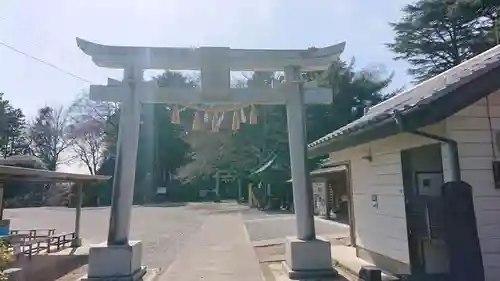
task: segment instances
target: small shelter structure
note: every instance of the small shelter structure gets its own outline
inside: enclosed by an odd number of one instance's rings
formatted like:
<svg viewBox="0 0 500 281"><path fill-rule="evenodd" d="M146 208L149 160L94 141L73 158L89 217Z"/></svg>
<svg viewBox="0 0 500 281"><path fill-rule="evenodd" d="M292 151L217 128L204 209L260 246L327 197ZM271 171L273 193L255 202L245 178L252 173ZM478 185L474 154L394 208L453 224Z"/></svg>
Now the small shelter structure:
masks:
<svg viewBox="0 0 500 281"><path fill-rule="evenodd" d="M3 218L3 196L4 184L7 182L12 182L17 181L33 183L45 183L49 184L56 183L72 183L76 184L76 196L75 233L72 245L73 247L77 247L81 246L80 229L81 211L83 195L83 187L85 183L90 183L109 180L112 176L96 175L90 175L71 173L59 172L37 169L0 165L0 220L2 220L4 226L9 224Z"/></svg>

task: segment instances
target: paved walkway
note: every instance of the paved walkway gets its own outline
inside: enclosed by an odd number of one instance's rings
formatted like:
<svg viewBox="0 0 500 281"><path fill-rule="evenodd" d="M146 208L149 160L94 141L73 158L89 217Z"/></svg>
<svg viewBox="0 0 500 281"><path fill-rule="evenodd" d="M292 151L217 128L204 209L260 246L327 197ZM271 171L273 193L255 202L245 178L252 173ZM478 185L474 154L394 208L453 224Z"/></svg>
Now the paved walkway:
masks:
<svg viewBox="0 0 500 281"><path fill-rule="evenodd" d="M160 278L160 281L197 281L201 280L208 281L260 281L264 280L261 272L260 265L246 231L245 226L239 214L214 214L209 217L202 226L200 230L188 243L186 247L172 264Z"/></svg>

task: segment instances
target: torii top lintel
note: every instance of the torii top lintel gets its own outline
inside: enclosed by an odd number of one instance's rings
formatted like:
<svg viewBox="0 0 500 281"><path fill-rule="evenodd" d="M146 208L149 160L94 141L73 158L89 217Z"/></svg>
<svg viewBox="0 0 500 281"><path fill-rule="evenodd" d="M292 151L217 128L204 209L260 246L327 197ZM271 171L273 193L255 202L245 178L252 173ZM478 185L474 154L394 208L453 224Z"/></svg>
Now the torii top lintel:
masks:
<svg viewBox="0 0 500 281"><path fill-rule="evenodd" d="M175 48L171 47L147 47L113 46L103 45L77 38L77 44L83 52L92 57L93 61L100 67L123 69L132 65L147 69L192 70L200 70L203 58L212 54L221 55L227 58L228 67L235 71L281 71L288 66L300 66L303 71L325 70L331 62L337 59L344 50L345 42L322 48L315 48L296 50L239 49L232 49L224 47Z"/></svg>

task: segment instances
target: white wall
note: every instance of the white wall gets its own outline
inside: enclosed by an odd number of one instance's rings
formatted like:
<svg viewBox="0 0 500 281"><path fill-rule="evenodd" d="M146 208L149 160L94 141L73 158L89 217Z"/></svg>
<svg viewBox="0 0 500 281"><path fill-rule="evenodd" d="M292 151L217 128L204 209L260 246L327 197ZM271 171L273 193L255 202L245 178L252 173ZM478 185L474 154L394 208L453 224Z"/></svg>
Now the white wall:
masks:
<svg viewBox="0 0 500 281"><path fill-rule="evenodd" d="M494 188L494 182L492 170L492 159L500 160L500 151L492 146L492 130L493 135L500 131L500 92L495 92L488 97L489 109L485 98L450 117L446 121L446 129L448 137L455 139L458 143L462 179L473 186L474 204L485 272L487 281L498 280L500 275L500 190ZM442 149L443 161L447 161L448 154L447 150ZM445 180L449 180L449 169L444 164L445 172ZM491 131L488 115L491 119Z"/></svg>
<svg viewBox="0 0 500 281"><path fill-rule="evenodd" d="M400 154L401 150L436 142L431 140L408 134L400 134L391 137L330 154L331 163L350 160L352 181L356 239L359 246L403 262L409 263ZM483 259L487 281L496 281L500 275L500 189L495 189L492 168L492 159L500 160L500 153L492 136L500 132L500 90L485 98L437 124L423 129L437 135L444 135L457 141L458 145L462 179L473 186L474 204ZM450 179L447 147L443 143L442 148L444 178L446 182ZM379 205L378 209L371 206L371 197L377 193ZM373 159L371 163L361 158L367 155L371 149Z"/></svg>
<svg viewBox="0 0 500 281"><path fill-rule="evenodd" d="M349 160L351 165L351 174L355 223L356 243L361 247L405 263L409 264L409 258L402 172L400 150L435 143L435 141L409 134L400 134L391 137L330 154L330 162L337 162ZM442 136L445 132L444 123L440 123L422 130ZM372 195L378 195L378 209L372 206ZM363 156L369 155L371 150L372 162L362 159ZM397 272L401 274L410 272Z"/></svg>

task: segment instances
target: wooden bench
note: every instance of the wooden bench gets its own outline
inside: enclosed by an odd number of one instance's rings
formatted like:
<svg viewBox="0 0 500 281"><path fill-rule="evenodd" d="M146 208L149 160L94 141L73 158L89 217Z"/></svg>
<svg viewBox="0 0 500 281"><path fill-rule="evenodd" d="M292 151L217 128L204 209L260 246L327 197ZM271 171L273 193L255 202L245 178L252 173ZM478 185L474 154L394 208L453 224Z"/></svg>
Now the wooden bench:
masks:
<svg viewBox="0 0 500 281"><path fill-rule="evenodd" d="M39 238L26 237L19 242L20 252L29 257L27 259L31 259L33 255L38 254L45 250L48 254L52 251L52 247L55 247L57 251L71 243L75 237L75 232L68 232L64 233L54 234L48 237L37 237Z"/></svg>
<svg viewBox="0 0 500 281"><path fill-rule="evenodd" d="M50 253L54 247L58 252L62 247L69 246L76 237L74 232L55 233L55 229L27 229L23 230L11 230L8 239L14 247L18 247L20 253L26 255L30 260L33 254L38 254L44 250L48 253Z"/></svg>
<svg viewBox="0 0 500 281"><path fill-rule="evenodd" d="M17 243L13 243L13 247L19 247L20 251L19 252L27 256L30 260L34 254L39 254L41 251L46 250L48 251L49 245L48 241L50 236L54 235L56 229L52 228L34 228L32 229L19 229L11 230L10 233L11 236L17 236L19 241Z"/></svg>
<svg viewBox="0 0 500 281"><path fill-rule="evenodd" d="M26 234L32 239L50 237L48 236L54 235L56 230L53 228L35 228L33 229L22 229L10 230L10 234L14 235L17 234Z"/></svg>
<svg viewBox="0 0 500 281"><path fill-rule="evenodd" d="M26 239L20 244L21 250L21 252L28 256L28 259L31 259L34 254L38 254L43 250L47 249L47 239L49 238L37 238L33 239Z"/></svg>
<svg viewBox="0 0 500 281"><path fill-rule="evenodd" d="M49 237L48 236L47 245L47 252L51 252L51 247L54 246L56 247L57 251L59 250L67 244L71 244L71 243L76 237L75 233L73 232L64 232L66 233L62 233L54 234Z"/></svg>

